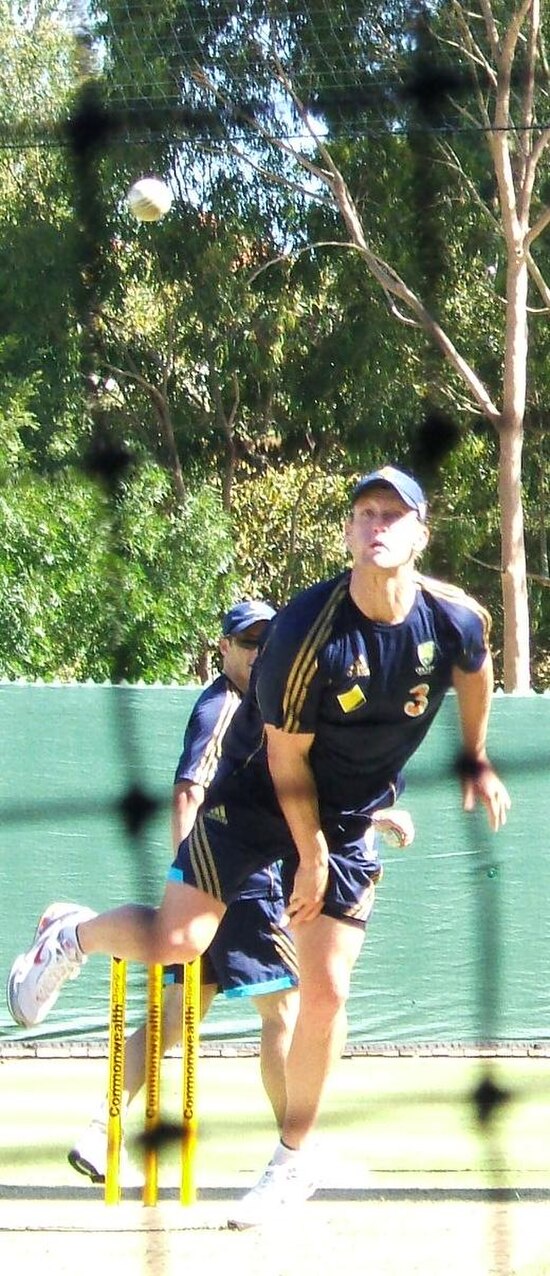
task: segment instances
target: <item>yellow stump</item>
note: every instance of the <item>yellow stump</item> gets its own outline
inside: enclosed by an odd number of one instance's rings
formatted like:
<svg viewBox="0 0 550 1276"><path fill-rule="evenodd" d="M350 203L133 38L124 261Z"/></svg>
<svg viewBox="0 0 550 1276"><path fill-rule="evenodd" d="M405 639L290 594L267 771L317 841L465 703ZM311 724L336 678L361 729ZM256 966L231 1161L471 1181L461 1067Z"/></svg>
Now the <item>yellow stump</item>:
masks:
<svg viewBox="0 0 550 1276"><path fill-rule="evenodd" d="M109 1036L108 1106L107 1129L107 1157L104 1200L106 1204L117 1204L120 1200L120 1155L122 1139L122 1127L124 1083L125 1034L126 982L126 961L114 957L111 961Z"/></svg>
<svg viewBox="0 0 550 1276"><path fill-rule="evenodd" d="M145 1126L146 1144L143 1201L144 1205L156 1205L158 1198L158 1171L159 1149L155 1136L158 1129L160 1116L160 1073L162 1050L162 1017L163 969L161 965L155 964L148 969L146 1041L146 1081Z"/></svg>
<svg viewBox="0 0 550 1276"><path fill-rule="evenodd" d="M201 985L201 959L197 958L184 967L183 1023L182 1046L183 1082L181 1178L180 1198L182 1205L192 1205L196 1199L195 1166L198 1128L197 1109L197 1074L198 1070Z"/></svg>

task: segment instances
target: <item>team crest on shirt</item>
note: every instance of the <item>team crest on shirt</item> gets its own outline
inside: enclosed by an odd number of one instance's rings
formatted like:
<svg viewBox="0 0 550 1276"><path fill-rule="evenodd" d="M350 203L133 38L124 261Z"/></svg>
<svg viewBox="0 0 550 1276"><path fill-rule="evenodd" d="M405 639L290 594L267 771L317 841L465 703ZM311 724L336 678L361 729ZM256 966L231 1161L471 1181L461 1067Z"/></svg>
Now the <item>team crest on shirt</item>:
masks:
<svg viewBox="0 0 550 1276"><path fill-rule="evenodd" d="M357 657L346 671L346 677L350 679L370 676L370 669L367 661L364 655L362 653Z"/></svg>
<svg viewBox="0 0 550 1276"><path fill-rule="evenodd" d="M435 648L435 641L430 640L417 645L417 656L420 663L416 668L417 674L426 674L432 672L434 668Z"/></svg>
<svg viewBox="0 0 550 1276"><path fill-rule="evenodd" d="M337 700L344 713L349 713L356 709L361 705L366 703L366 697L361 688L356 683L352 688L347 691L337 695Z"/></svg>

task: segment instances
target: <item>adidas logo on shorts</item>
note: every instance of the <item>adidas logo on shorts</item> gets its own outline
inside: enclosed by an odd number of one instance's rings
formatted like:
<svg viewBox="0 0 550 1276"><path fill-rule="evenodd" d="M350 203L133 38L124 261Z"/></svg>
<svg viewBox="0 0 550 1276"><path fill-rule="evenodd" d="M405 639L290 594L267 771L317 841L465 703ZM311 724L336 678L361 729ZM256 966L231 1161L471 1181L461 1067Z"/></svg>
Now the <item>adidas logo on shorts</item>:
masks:
<svg viewBox="0 0 550 1276"><path fill-rule="evenodd" d="M224 824L228 824L225 808L226 807L220 806L213 808L207 812L208 818Z"/></svg>

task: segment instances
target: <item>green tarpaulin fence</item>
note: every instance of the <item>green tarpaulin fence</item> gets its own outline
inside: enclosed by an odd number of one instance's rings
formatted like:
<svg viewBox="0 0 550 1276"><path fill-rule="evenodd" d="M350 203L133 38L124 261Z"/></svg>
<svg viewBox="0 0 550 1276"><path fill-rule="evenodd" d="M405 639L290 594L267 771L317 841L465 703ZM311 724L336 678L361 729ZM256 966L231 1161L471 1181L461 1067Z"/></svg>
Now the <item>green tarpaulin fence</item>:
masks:
<svg viewBox="0 0 550 1276"><path fill-rule="evenodd" d="M464 816L452 767L459 745L455 697L450 694L431 733L408 768L405 799L417 826L416 844L406 852L384 851L385 872L364 949L354 975L349 1007L350 1043L542 1041L550 1036L550 779L550 696L494 696L490 751L513 796L513 807L505 831L490 834L483 814ZM6 975L15 953L27 947L41 909L54 899L73 899L100 910L127 901L158 902L170 860L169 809L172 780L186 721L199 689L179 687L9 684L0 685L0 733L3 760L0 817L1 968ZM50 1037L82 1038L104 1036L108 1006L108 960L95 957L74 984L68 985L44 1026L27 1033L14 1027L4 1005L0 1009L0 1037L3 1042ZM255 1041L259 1023L252 1007L218 998L203 1029L203 1039ZM120 800L134 786L140 786L161 802L158 811L135 839L121 816ZM130 973L129 1024L139 1021L143 1006L143 971L137 966Z"/></svg>

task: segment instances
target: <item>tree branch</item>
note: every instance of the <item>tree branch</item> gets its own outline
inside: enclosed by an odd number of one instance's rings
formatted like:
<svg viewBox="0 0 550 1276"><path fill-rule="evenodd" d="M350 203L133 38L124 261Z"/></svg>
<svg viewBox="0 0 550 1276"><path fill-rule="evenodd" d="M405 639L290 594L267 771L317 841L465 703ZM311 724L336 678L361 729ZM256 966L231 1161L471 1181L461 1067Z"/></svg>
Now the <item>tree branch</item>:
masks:
<svg viewBox="0 0 550 1276"><path fill-rule="evenodd" d="M530 130L533 122L534 114L535 71L537 52L538 29L540 24L540 11L539 0L531 0L531 18L527 40L526 69L523 87L523 97L521 114L523 135L520 139L522 143L522 147L526 155L531 149L531 143Z"/></svg>
<svg viewBox="0 0 550 1276"><path fill-rule="evenodd" d="M544 152L550 143L550 129L545 129L540 135L533 147L526 166L526 189L530 200L534 183L537 166ZM530 244L544 231L550 219L550 209L546 208L528 232L526 238L526 243Z"/></svg>
<svg viewBox="0 0 550 1276"><path fill-rule="evenodd" d="M523 0L518 9L511 19L501 46L498 80L492 138L492 147L504 225L510 249L518 250L521 246L522 236L525 230L525 222L520 225L510 146L510 132L513 128L510 110L511 74L520 32L524 20L534 0ZM525 214L525 208L521 211Z"/></svg>
<svg viewBox="0 0 550 1276"><path fill-rule="evenodd" d="M191 73L193 79L201 86L206 87L223 106L234 114L238 114L240 118L246 122L248 126L259 134L268 145L276 148L315 176L323 180L323 172L303 152L294 148L283 139L272 134L253 116L248 115L241 107L237 108L230 98L217 87L202 68L196 67Z"/></svg>
<svg viewBox="0 0 550 1276"><path fill-rule="evenodd" d="M458 27L462 32L464 43L462 45L457 41L446 40L445 43L454 48L460 53L464 53L472 65L475 77L477 94L483 105L483 111L488 121L489 119L484 103L476 68L481 67L485 72L490 83L496 89L498 81L496 71L484 54L482 49L475 39L471 29L464 15L463 6L455 0L453 10ZM498 61L498 54L493 50L494 61Z"/></svg>
<svg viewBox="0 0 550 1276"><path fill-rule="evenodd" d="M471 554L466 554L465 557L470 561L488 570L502 575L502 569L500 565L488 563ZM545 587L550 587L550 577L526 570L526 575L527 579L531 580Z"/></svg>
<svg viewBox="0 0 550 1276"><path fill-rule="evenodd" d="M490 0L480 0L480 7L484 18L488 40L494 60L498 62L500 58L500 40L497 26L492 9Z"/></svg>
<svg viewBox="0 0 550 1276"><path fill-rule="evenodd" d="M160 415L164 416L166 408L165 398L160 390L136 369L126 370L106 361L105 365L108 370L113 373L119 378L133 382L138 385L143 389L152 401Z"/></svg>
<svg viewBox="0 0 550 1276"><path fill-rule="evenodd" d="M502 228L498 219L481 196L473 180L465 171L451 144L444 140L440 140L438 144L447 165L460 176L462 184L466 186L471 197L486 217L495 231L502 235Z"/></svg>
<svg viewBox="0 0 550 1276"><path fill-rule="evenodd" d="M526 237L526 244L529 246L537 239L550 223L550 207L547 207L539 217L531 228Z"/></svg>
<svg viewBox="0 0 550 1276"><path fill-rule="evenodd" d="M550 288L547 284L538 266L532 257L530 251L527 254L527 265L530 277L535 285L545 304L546 308L550 308Z"/></svg>
<svg viewBox="0 0 550 1276"><path fill-rule="evenodd" d="M303 195L323 206L330 207L332 203L325 195L315 191L301 183L293 181L288 175L282 175L266 168L253 159L250 155L240 149L231 139L227 137L226 146L237 159L265 180L274 185L279 185ZM211 144L202 144L201 150L207 154L225 156L225 147L216 147ZM292 156L296 159L296 152L291 151ZM269 139L274 146L276 139ZM251 122L250 128L255 128L254 122Z"/></svg>

